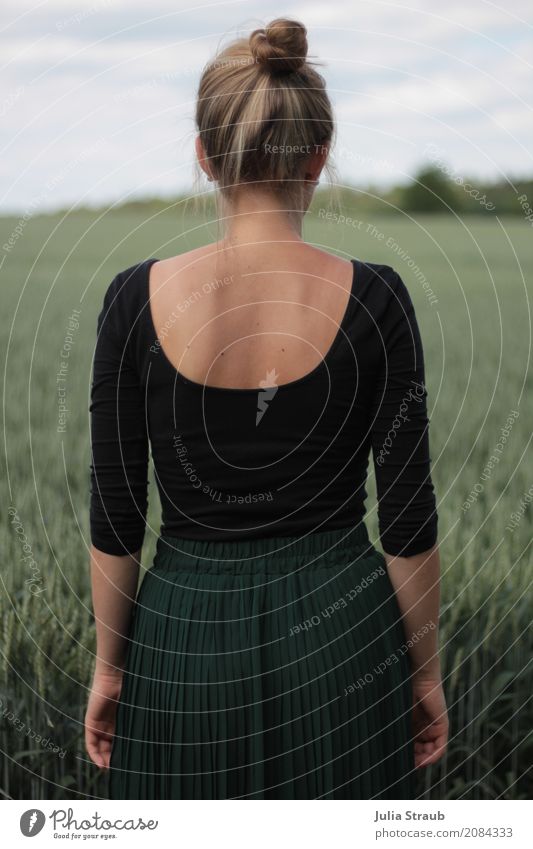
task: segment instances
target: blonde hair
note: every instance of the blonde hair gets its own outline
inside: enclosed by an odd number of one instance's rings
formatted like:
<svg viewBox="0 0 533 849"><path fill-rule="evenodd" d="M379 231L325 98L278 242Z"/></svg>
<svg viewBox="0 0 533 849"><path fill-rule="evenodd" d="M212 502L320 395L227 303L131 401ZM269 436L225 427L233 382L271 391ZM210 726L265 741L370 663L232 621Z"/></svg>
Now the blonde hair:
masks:
<svg viewBox="0 0 533 849"><path fill-rule="evenodd" d="M290 212L302 212L307 187L302 171L306 158L331 144L335 130L332 108L326 89L325 81L307 58L307 30L303 24L294 20L279 18L272 21L264 28L256 29L246 38L238 38L216 54L203 69L198 88L195 117L196 127L204 148L207 166L224 199L230 200L242 184L254 184L273 193ZM327 160L326 170L331 176L332 168Z"/></svg>

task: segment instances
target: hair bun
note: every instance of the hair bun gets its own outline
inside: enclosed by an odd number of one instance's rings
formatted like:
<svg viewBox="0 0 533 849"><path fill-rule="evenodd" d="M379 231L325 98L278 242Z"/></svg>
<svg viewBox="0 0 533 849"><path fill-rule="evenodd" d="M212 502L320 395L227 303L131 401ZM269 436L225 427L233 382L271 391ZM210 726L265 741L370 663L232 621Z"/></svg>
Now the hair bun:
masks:
<svg viewBox="0 0 533 849"><path fill-rule="evenodd" d="M250 36L250 47L251 53L257 63L261 65L272 75L280 75L299 71L305 63L308 49L307 36L307 31L304 25L297 21L282 18L278 18L270 22L266 28L254 30Z"/></svg>

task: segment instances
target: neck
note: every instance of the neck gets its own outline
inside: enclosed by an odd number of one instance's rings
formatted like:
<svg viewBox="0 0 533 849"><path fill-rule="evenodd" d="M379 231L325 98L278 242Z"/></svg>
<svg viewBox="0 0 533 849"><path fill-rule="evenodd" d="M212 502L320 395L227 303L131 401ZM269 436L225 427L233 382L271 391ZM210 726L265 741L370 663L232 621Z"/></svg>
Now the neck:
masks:
<svg viewBox="0 0 533 849"><path fill-rule="evenodd" d="M222 241L222 246L233 247L237 245L254 244L260 242L266 242L271 243L283 241L301 242L304 212L288 211L274 195L254 188L253 190L242 190L230 201L226 201L224 211L225 235Z"/></svg>

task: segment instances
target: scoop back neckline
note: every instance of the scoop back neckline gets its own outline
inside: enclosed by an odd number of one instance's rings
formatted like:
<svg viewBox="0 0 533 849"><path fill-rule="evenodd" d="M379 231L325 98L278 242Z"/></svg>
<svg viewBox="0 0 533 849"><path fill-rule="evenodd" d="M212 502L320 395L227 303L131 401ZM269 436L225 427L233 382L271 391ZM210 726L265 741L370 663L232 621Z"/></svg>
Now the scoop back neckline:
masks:
<svg viewBox="0 0 533 849"><path fill-rule="evenodd" d="M264 391L264 387L240 387L218 386L211 384L204 384L187 377L170 361L158 336L151 309L150 286L150 268L161 259L152 257L144 261L142 270L146 299L146 315L152 344L156 344L162 360L174 375L175 379L195 390L213 393L232 393L237 395L254 394ZM353 270L348 302L335 336L330 346L322 359L312 370L294 380L277 385L277 391L291 389L319 375L321 371L328 363L345 335L346 328L352 312L357 275L356 271L358 263L358 259L350 258Z"/></svg>

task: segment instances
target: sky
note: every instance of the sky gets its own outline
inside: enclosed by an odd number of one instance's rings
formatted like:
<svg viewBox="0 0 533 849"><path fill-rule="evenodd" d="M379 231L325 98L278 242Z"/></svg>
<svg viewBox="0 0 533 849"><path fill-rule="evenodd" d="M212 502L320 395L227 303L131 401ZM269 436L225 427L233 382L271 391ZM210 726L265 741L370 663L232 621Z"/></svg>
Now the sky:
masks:
<svg viewBox="0 0 533 849"><path fill-rule="evenodd" d="M319 61L335 111L337 142L331 154L339 183L385 186L409 180L422 163L437 162L452 176L472 176L486 180L533 175L533 0L511 0L501 5L483 0L410 0L406 3L350 0L273 3L238 0L190 3L183 0L99 0L95 2L2 0L0 23L0 212L31 212L113 203L155 195L166 197L192 190L194 177L194 100L202 67L220 47L281 15L299 20L308 28L309 57Z"/></svg>

